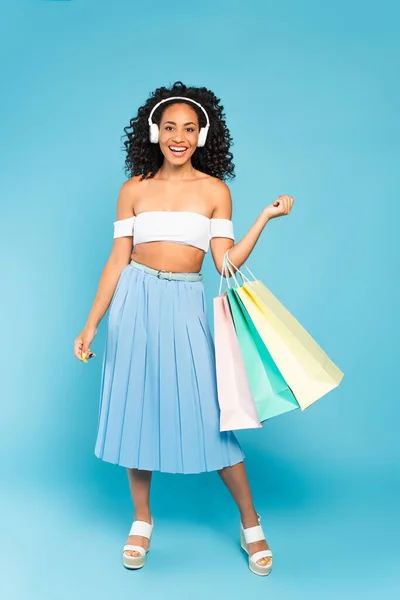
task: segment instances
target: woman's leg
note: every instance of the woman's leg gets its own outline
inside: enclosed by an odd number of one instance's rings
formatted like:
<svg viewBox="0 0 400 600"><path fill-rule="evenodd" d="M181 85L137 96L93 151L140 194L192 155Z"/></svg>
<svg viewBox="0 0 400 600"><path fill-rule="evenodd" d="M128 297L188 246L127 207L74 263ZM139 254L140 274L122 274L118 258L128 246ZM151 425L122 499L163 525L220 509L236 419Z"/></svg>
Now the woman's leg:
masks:
<svg viewBox="0 0 400 600"><path fill-rule="evenodd" d="M232 466L226 467L218 471L221 478L230 492L239 509L241 518L244 528L255 526L259 524L256 510L255 510L250 488L243 461ZM269 548L265 539L248 545L249 554L254 554L255 552ZM256 562L262 566L269 565L272 559L271 557L261 559Z"/></svg>
<svg viewBox="0 0 400 600"><path fill-rule="evenodd" d="M134 520L139 520L151 523L150 498L150 488L152 471L148 471L128 468L127 471L132 499L134 507ZM129 536L126 543L141 546L146 550L148 549L148 539L140 536ZM129 550L125 550L125 553L129 555L138 556L138 552Z"/></svg>

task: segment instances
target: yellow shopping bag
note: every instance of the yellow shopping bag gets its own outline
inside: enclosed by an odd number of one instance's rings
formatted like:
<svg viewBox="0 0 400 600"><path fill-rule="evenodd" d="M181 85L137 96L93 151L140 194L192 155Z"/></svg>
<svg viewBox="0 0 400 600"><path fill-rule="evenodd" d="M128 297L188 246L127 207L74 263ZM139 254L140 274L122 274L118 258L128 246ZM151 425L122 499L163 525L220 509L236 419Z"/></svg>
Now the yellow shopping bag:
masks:
<svg viewBox="0 0 400 600"><path fill-rule="evenodd" d="M225 258L229 270L234 278L236 285L234 291L238 295L277 366L292 391L302 410L308 407L317 400L339 385L344 374L331 360L312 337L261 281L256 279L250 270L246 267L254 280L249 280L242 272L235 267L226 253ZM239 285L233 273L232 265L243 278L243 286Z"/></svg>

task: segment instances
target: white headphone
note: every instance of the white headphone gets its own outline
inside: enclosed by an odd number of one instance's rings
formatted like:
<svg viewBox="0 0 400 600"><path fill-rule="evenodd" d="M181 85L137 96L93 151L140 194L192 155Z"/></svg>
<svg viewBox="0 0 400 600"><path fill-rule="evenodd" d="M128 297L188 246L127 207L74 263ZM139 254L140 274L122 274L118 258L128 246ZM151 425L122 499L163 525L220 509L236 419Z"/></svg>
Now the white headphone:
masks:
<svg viewBox="0 0 400 600"><path fill-rule="evenodd" d="M158 143L159 139L159 128L157 124L152 122L152 116L155 110L163 103L171 100L178 99L182 99L187 101L192 102L201 108L206 117L206 126L200 128L197 146L199 147L203 147L206 141L207 135L210 125L208 115L204 108L197 102L189 98L185 97L170 97L162 100L154 106L150 114L148 119L149 127L149 138L151 143Z"/></svg>

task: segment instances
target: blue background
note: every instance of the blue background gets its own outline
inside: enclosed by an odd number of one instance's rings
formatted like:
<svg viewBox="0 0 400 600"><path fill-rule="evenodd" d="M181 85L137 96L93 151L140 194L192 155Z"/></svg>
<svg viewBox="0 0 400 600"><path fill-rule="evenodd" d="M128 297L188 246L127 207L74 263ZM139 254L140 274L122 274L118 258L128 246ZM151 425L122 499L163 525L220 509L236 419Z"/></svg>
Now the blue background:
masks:
<svg viewBox="0 0 400 600"><path fill-rule="evenodd" d="M4 598L44 599L137 597L185 599L262 597L302 600L396 598L398 593L399 424L398 362L399 252L399 8L396 2L242 1L163 2L39 0L1 4L2 91L0 105L2 156L1 201L2 358L2 412L0 436L2 490L0 511L2 522L1 564ZM216 473L183 476L154 473L151 503L156 525L146 568L133 574L122 567L121 554L133 516L126 471L94 457L104 320L92 348L98 356L86 366L73 356L73 341L84 326L111 243L118 189L124 180L122 131L153 89L177 81L211 88L222 101L232 136L237 179L229 184L233 195L235 232L239 240L264 208L282 193L296 198L292 214L268 223L248 263L345 373L341 386L303 412L295 411L270 421L261 430L239 432L256 506L274 556L274 572L266 579L251 574L238 544L239 522L235 505ZM209 254L204 265L210 324L219 280Z"/></svg>

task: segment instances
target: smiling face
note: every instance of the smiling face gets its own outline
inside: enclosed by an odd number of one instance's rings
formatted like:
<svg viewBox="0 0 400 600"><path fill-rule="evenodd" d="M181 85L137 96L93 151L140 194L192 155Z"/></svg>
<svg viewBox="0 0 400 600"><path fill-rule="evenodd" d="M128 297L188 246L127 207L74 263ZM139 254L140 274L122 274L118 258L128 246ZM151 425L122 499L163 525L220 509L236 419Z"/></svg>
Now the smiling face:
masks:
<svg viewBox="0 0 400 600"><path fill-rule="evenodd" d="M183 103L174 103L166 107L163 112L159 126L159 142L160 148L166 160L175 165L182 165L190 159L197 147L199 132L199 126L197 114L195 110L187 104Z"/></svg>

